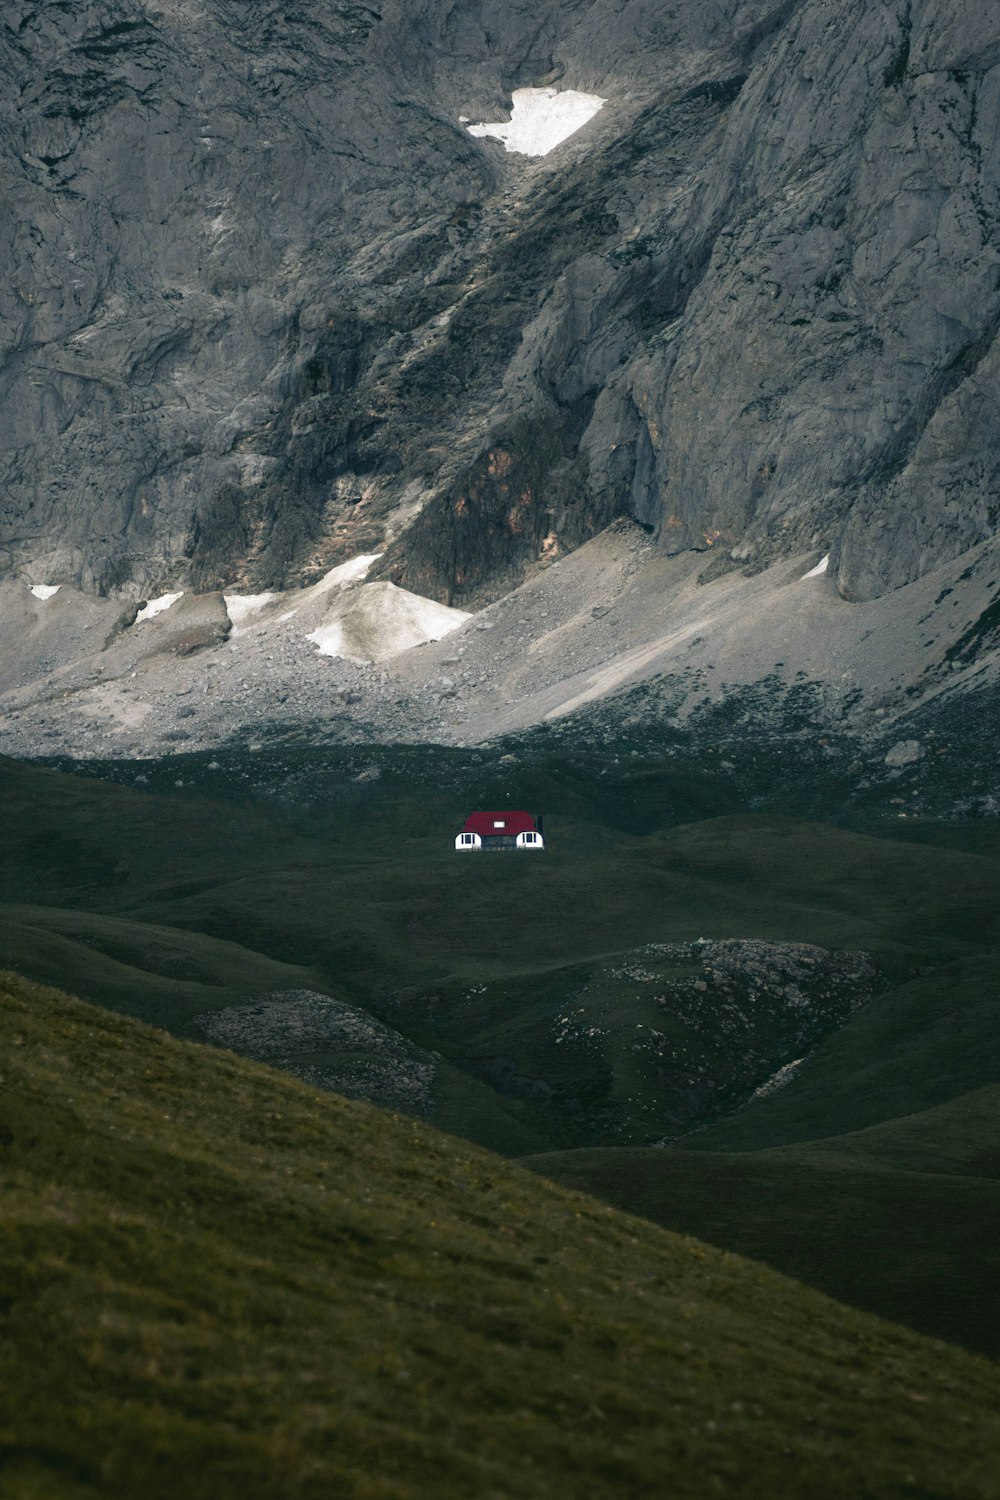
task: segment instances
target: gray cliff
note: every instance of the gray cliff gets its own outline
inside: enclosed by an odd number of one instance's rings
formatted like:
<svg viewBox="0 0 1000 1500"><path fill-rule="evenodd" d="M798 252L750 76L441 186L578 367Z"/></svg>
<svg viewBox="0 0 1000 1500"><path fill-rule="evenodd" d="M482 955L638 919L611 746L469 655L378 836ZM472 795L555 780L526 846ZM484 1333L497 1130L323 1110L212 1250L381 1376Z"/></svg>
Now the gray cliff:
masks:
<svg viewBox="0 0 1000 1500"><path fill-rule="evenodd" d="M370 0L297 0L103 0L86 6L7 0L0 30L0 571L131 594L178 580L201 589L299 583L355 552L383 550L382 576L457 604L487 596L626 513L653 530L666 550L704 549L707 571L757 570L791 551L830 552L844 597L867 599L909 582L995 533L1000 502L1000 352L1000 9L945 0L663 0ZM509 154L459 121L506 119L513 88L541 85L599 93L608 103L592 121L544 159Z"/></svg>

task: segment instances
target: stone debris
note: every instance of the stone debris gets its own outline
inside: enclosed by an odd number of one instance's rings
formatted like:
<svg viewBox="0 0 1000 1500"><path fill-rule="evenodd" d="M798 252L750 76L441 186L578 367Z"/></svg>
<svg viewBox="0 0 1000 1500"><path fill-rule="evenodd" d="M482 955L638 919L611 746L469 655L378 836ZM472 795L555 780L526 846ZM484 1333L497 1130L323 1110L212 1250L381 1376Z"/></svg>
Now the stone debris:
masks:
<svg viewBox="0 0 1000 1500"><path fill-rule="evenodd" d="M195 1022L212 1042L248 1057L271 1064L326 1090L388 1107L419 1112L431 1103L431 1090L436 1070L434 1058L364 1011L320 992L300 990L262 994L252 1001L195 1016Z"/></svg>
<svg viewBox="0 0 1000 1500"><path fill-rule="evenodd" d="M813 945L752 939L704 939L694 942L649 944L592 971L552 1020L553 1044L573 1055L575 1069L584 1076L589 1068L604 1072L605 1049L622 1045L623 1013L629 1015L632 1095L625 1110L621 1101L597 1096L588 1106L588 1139L599 1144L634 1138L636 1102L654 1140L667 1128L682 1133L701 1126L788 1082L816 1043L871 999L880 981L876 967L867 953L829 951ZM642 991L642 1006L622 996L622 986Z"/></svg>
<svg viewBox="0 0 1000 1500"><path fill-rule="evenodd" d="M750 1098L747 1102L752 1103L770 1096L791 1082L805 1061L805 1058L797 1058L785 1064L751 1094Z"/></svg>
<svg viewBox="0 0 1000 1500"><path fill-rule="evenodd" d="M900 740L890 748L884 758L885 765L893 770L914 764L923 758L926 753L925 747L918 741L913 739Z"/></svg>
<svg viewBox="0 0 1000 1500"><path fill-rule="evenodd" d="M640 718L648 725L683 726L741 695L770 694L772 721L807 690L814 742L833 756L826 728L852 740L846 763L874 778L897 776L902 762L900 733L909 718L946 689L951 698L1000 680L1000 647L987 647L957 673L946 671L945 653L988 611L1000 546L983 547L976 558L858 608L781 567L747 577L734 573L700 584L700 560L665 556L639 527L623 520L490 606L486 617L442 609L449 635L376 661L321 655L306 635L336 624L337 612L356 599L401 596L388 584L364 581L376 557L366 555L328 571L316 584L236 614L242 623L233 629L223 594L185 594L159 615L129 628L120 600L98 600L67 585L45 602L35 600L21 580L0 584L0 755L64 754L80 760L157 756L183 732L187 750L212 750L259 735L318 743L485 743L539 725L572 733L584 715L596 726L603 711L611 738ZM179 698L194 695L201 707L180 723ZM705 749L725 748L730 767L739 736Z"/></svg>

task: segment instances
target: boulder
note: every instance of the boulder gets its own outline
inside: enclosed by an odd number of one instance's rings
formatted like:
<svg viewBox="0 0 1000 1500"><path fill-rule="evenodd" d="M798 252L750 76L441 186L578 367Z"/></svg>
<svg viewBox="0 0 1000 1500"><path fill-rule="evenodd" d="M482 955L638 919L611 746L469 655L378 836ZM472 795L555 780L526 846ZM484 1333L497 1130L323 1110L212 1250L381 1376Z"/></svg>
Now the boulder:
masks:
<svg viewBox="0 0 1000 1500"><path fill-rule="evenodd" d="M915 763L922 759L926 753L924 746L918 741L914 739L907 739L895 743L884 756L884 764L891 769L898 769Z"/></svg>

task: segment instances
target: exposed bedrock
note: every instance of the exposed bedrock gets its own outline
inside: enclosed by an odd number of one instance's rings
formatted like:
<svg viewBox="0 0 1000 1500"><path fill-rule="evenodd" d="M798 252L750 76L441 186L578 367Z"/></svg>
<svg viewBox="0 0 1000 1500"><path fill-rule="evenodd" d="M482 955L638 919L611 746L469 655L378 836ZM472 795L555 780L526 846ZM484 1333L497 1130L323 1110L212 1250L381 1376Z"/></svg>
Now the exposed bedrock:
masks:
<svg viewBox="0 0 1000 1500"><path fill-rule="evenodd" d="M830 551L844 596L868 599L929 572L995 531L1000 491L1000 354L1000 13L950 0L722 0L679 0L667 10L654 0L302 1L293 10L257 0L112 0L77 8L9 0L0 27L0 245L9 272L0 280L0 570L107 592L181 583L200 590L308 582L343 557L382 550L381 576L457 605L491 595L625 513L635 516L671 551L704 549L708 570L761 568L787 552ZM543 159L508 154L459 122L506 118L512 89L541 85L592 92L608 101L590 123Z"/></svg>

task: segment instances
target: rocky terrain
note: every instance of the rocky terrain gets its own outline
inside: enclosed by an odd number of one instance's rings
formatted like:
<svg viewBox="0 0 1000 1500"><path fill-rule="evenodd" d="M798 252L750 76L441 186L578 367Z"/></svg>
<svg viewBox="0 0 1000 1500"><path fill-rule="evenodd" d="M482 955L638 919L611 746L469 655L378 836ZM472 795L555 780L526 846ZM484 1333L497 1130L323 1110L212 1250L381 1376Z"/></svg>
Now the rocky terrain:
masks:
<svg viewBox="0 0 1000 1500"><path fill-rule="evenodd" d="M0 25L0 937L0 1010L17 1064L0 1095L0 1139L15 1168L0 1225L17 1295L0 1299L0 1371L14 1405L0 1448L25 1496L326 1494L482 1496L654 1493L669 1473L679 1495L994 1496L989 1368L857 1316L845 1303L996 1358L1000 1221L997 861L1000 857L1000 436L1000 13L950 0L443 0L99 0L86 6L9 0ZM544 812L545 854L456 856L454 838L472 808ZM500 1157L616 1205L568 1196ZM677 1242L617 1209L698 1238Z"/></svg>
<svg viewBox="0 0 1000 1500"><path fill-rule="evenodd" d="M701 576L760 571L812 550L845 599L870 600L950 563L996 530L998 271L1000 20L951 0L748 0L547 4L305 1L287 13L263 1L105 0L82 9L11 0L0 27L4 287L0 288L0 566L14 578L134 599L175 591L260 590L311 582L356 554L382 553L376 575L426 597L474 607L507 591L534 565L564 554L623 514L648 527L663 555L696 553ZM546 156L525 155L467 126L507 120L515 88L587 94L604 104Z"/></svg>
<svg viewBox="0 0 1000 1500"><path fill-rule="evenodd" d="M877 970L866 953L831 953L814 945L733 939L699 939L691 943L651 943L546 979L553 1004L542 1022L530 1012L519 1022L524 1000L510 984L477 984L466 996L481 1014L510 1015L505 1032L521 1057L533 1050L542 1077L525 1078L511 1056L472 1058L471 1068L504 1094L531 1099L570 1122L571 1138L590 1145L629 1143L664 1144L789 1083L819 1040L840 1026L878 990Z"/></svg>
<svg viewBox="0 0 1000 1500"><path fill-rule="evenodd" d="M433 1036L447 1013L469 1054L458 1053L461 1067L505 1097L530 1101L555 1137L586 1144L655 1143L663 1131L680 1136L789 1083L817 1042L846 1021L878 988L878 972L866 953L836 953L806 944L701 939L695 942L650 944L548 979L552 1001L543 1017L516 1021L525 999L510 983L478 982L460 992L380 1004L404 1026ZM325 1090L433 1120L442 1058L361 1008L319 992L300 990L265 994L193 1017L195 1028L216 1045L272 1065ZM475 1017L505 1016L509 1054L486 1053ZM528 1056L533 1059L533 1077L523 1071Z"/></svg>
<svg viewBox="0 0 1000 1500"><path fill-rule="evenodd" d="M568 557L535 571L518 589L470 615L370 579L378 555L342 564L309 588L252 595L181 593L141 612L64 587L41 599L20 579L0 585L0 754L94 759L153 758L239 745L433 743L472 746L543 728L550 734L598 739L614 750L622 735L643 730L651 748L685 726L709 748L729 742L749 702L762 735L808 734L812 744L838 745L846 763L893 775L947 746L957 705L995 694L1000 666L1000 628L995 605L1000 567L995 543L984 543L924 578L873 601L847 603L813 551L749 577L730 573L703 584L695 557L667 557L636 523L620 521ZM965 753L986 763L975 747L976 734L965 726Z"/></svg>
<svg viewBox="0 0 1000 1500"><path fill-rule="evenodd" d="M257 1060L265 1061L319 1087L350 1098L367 1099L382 1106L419 1114L428 1101L435 1070L435 1060L365 1012L318 992L292 991L258 996L252 1003L218 1010L196 1018L196 1022L212 1042Z"/></svg>

